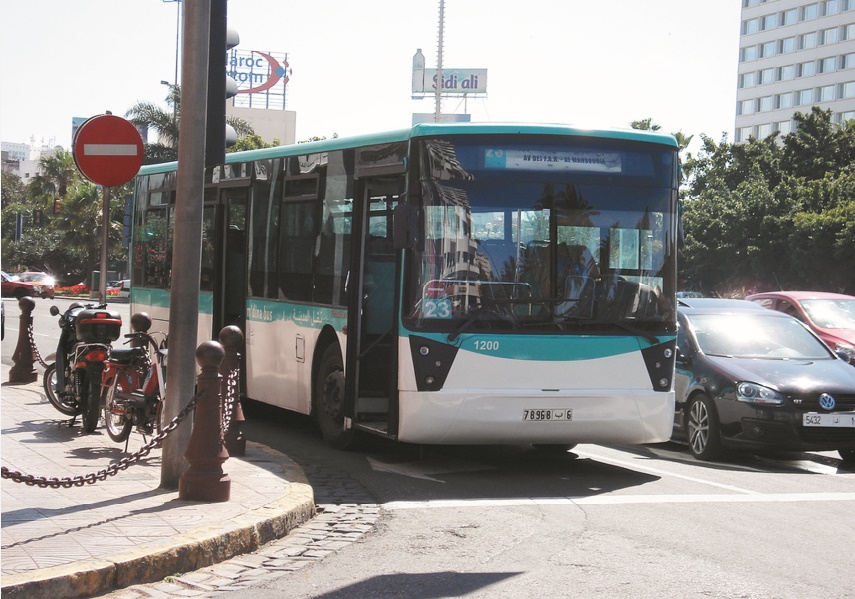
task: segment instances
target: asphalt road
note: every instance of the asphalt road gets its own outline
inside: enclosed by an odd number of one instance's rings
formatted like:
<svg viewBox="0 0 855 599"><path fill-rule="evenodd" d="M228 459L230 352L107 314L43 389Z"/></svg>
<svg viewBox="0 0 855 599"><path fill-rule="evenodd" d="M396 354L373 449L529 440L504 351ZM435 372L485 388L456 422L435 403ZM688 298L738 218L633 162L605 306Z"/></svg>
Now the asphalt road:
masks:
<svg viewBox="0 0 855 599"><path fill-rule="evenodd" d="M310 418L251 403L246 406L245 437L284 452L310 472L323 472L353 482L340 485L339 503L370 501L382 510L374 528L362 538L294 572L277 572L250 587L253 598L393 598L424 599L446 597L505 598L625 597L752 598L851 597L855 582L851 544L855 534L855 470L845 468L835 452L782 454L762 456L736 454L721 462L704 463L694 460L682 446L669 443L638 447L582 445L567 453L544 453L528 447L420 447L369 439L358 451L342 452L327 448ZM43 354L53 351L58 326L48 312L51 300L36 300L34 323L36 342ZM10 360L17 337L15 300L7 300L7 335L2 344L2 360ZM122 315L127 324L127 304L116 304ZM211 592L201 596L216 597L232 594ZM54 300L61 309L68 300Z"/></svg>
<svg viewBox="0 0 855 599"><path fill-rule="evenodd" d="M50 315L50 307L55 306L63 312L75 301L87 304L91 303L97 306L97 301L83 298L66 299L58 297L53 299L34 298L35 307L31 315L33 319L33 337L39 352L45 360L50 354L55 353L59 334L58 317ZM6 316L5 335L0 346L0 357L5 365L13 365L12 359L18 340L21 312L16 299L12 298L2 298ZM129 314L129 304L109 302L109 308L119 312L123 320L122 335L130 331ZM125 341L121 338L119 342Z"/></svg>
<svg viewBox="0 0 855 599"><path fill-rule="evenodd" d="M252 597L333 598L391 597L410 598L457 597L511 598L528 597L735 597L756 598L851 597L855 582L850 546L855 530L855 470L846 470L835 452L731 456L724 462L704 463L694 460L682 446L669 443L637 447L579 446L569 453L546 454L528 447L413 447L371 440L359 451L346 453L327 449L310 419L252 405L248 408L247 436L288 454L300 464L346 474L363 487L383 511L378 526L361 540L296 573L284 574L252 587Z"/></svg>

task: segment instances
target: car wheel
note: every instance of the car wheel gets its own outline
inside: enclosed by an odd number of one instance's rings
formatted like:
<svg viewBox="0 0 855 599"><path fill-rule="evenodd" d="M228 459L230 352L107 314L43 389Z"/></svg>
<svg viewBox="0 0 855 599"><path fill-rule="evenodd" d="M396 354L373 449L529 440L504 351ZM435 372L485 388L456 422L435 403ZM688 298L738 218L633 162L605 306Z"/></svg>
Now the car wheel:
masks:
<svg viewBox="0 0 855 599"><path fill-rule="evenodd" d="M851 464L855 464L855 449L841 449L837 451L840 455L844 463Z"/></svg>
<svg viewBox="0 0 855 599"><path fill-rule="evenodd" d="M689 449L693 456L701 460L710 460L718 458L722 452L720 433L720 425L716 411L711 399L702 393L691 398L687 414L686 428L688 436Z"/></svg>

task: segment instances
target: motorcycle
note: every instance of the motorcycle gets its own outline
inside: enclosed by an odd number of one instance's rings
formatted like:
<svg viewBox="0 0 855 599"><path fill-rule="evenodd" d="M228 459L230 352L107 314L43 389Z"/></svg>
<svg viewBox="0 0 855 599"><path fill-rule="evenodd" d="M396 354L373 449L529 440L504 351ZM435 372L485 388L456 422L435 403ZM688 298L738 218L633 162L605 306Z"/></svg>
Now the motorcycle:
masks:
<svg viewBox="0 0 855 599"><path fill-rule="evenodd" d="M134 426L144 436L162 432L161 420L165 390L165 372L167 354L165 334L160 344L149 331L152 321L146 312L138 312L131 317L132 333L125 335L132 347L128 348L114 348L105 363L102 379L101 401L105 411L105 427L110 438L117 442L126 442Z"/></svg>
<svg viewBox="0 0 855 599"><path fill-rule="evenodd" d="M91 434L97 426L100 414L101 383L105 360L109 357L112 342L119 338L121 327L121 317L118 312L105 309L108 305L81 304L75 301L63 314L55 305L50 308L51 315L59 317L61 332L56 353L49 357L56 360L46 368L43 379L43 386L48 400L61 413L74 418L81 414L84 431Z"/></svg>

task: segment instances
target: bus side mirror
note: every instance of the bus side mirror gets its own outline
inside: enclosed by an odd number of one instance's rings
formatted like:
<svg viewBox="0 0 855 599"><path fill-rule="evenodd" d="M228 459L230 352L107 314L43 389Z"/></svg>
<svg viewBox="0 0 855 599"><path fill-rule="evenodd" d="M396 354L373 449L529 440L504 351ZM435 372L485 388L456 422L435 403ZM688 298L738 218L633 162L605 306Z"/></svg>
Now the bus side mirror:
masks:
<svg viewBox="0 0 855 599"><path fill-rule="evenodd" d="M418 234L418 210L407 204L399 203L393 210L393 245L395 249L416 249L418 244L419 235Z"/></svg>

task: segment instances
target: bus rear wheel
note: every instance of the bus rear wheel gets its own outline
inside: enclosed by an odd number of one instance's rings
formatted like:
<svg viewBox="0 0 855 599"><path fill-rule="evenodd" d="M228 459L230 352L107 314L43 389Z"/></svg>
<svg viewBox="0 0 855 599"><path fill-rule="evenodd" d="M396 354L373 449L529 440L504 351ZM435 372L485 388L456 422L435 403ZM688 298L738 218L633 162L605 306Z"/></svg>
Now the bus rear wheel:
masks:
<svg viewBox="0 0 855 599"><path fill-rule="evenodd" d="M343 362L339 349L335 344L331 344L325 350L322 357L315 384L314 410L319 427L326 442L331 446L337 449L347 449L352 446L354 438L354 431L350 429L345 429L344 408L344 395L345 383Z"/></svg>

